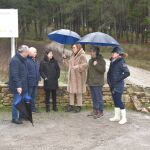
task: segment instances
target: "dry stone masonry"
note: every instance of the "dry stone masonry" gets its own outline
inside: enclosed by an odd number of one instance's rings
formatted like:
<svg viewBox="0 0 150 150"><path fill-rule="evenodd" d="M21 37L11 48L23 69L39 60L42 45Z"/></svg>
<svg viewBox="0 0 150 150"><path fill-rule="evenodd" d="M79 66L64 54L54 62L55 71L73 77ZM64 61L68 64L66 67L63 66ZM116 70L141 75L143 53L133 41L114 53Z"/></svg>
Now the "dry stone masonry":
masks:
<svg viewBox="0 0 150 150"><path fill-rule="evenodd" d="M145 88L137 86L127 85L126 86L123 96L123 100L126 106L126 107L138 110L139 111L148 112L150 105L150 88ZM13 97L8 88L8 85L4 84L0 84L0 108L5 107L10 107L11 105L12 97ZM69 97L68 96L67 87L65 86L60 86L58 92L57 91L58 99L58 105L63 106L65 106L68 102ZM103 89L104 103L107 106L113 106L113 102L112 100L110 91L108 85L105 85ZM37 104L37 106L42 107L44 107L44 92L43 87L41 84L38 89ZM91 98L89 89L87 87L87 91L84 95L84 106L88 107L91 106Z"/></svg>

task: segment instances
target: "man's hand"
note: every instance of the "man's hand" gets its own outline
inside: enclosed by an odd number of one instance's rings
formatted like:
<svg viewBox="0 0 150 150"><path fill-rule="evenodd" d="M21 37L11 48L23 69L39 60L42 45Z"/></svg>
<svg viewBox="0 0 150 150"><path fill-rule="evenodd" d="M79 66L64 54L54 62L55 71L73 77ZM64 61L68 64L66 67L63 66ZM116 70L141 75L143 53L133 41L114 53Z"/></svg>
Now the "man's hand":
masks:
<svg viewBox="0 0 150 150"><path fill-rule="evenodd" d="M93 64L95 66L99 63L96 61L94 61Z"/></svg>
<svg viewBox="0 0 150 150"><path fill-rule="evenodd" d="M66 59L67 58L65 54L62 55L63 59Z"/></svg>
<svg viewBox="0 0 150 150"><path fill-rule="evenodd" d="M43 80L47 81L49 79L47 77Z"/></svg>
<svg viewBox="0 0 150 150"><path fill-rule="evenodd" d="M22 88L17 88L17 91L20 96L22 92Z"/></svg>

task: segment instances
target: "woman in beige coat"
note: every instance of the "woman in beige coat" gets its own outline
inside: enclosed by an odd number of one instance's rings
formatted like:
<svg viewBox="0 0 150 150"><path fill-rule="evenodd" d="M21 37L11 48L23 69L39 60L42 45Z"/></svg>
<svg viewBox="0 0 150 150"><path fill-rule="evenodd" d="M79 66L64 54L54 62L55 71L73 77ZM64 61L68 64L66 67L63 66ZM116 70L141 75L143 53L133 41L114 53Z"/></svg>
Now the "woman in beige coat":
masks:
<svg viewBox="0 0 150 150"><path fill-rule="evenodd" d="M69 106L67 106L66 111L66 112L70 112L72 111L76 112L80 112L82 104L82 94L86 92L86 80L87 70L88 64L85 55L85 53L80 44L76 44L72 46L72 54L69 60L68 61L65 55L63 56L63 60L64 64L68 67L68 85L67 90L69 93L70 100L69 101ZM75 105L75 99L77 103L76 107Z"/></svg>

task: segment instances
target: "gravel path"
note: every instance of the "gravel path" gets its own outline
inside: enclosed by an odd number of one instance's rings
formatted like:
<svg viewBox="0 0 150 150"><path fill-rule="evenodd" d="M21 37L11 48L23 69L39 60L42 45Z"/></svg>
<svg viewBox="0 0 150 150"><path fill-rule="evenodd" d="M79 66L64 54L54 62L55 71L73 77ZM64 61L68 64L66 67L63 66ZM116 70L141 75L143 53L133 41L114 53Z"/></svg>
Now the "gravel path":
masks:
<svg viewBox="0 0 150 150"><path fill-rule="evenodd" d="M15 125L10 122L11 118L10 112L0 112L0 150L121 150L150 150L150 115L136 112L132 111L127 112L128 123L124 125L120 125L116 122L109 122L109 119L113 114L112 110L106 110L105 115L101 118L96 120L92 118L86 117L89 112L85 111L78 114L61 112L55 113L52 112L48 113L43 112L34 114L33 117L35 126L32 127L31 123L25 121L22 125ZM150 86L149 80L150 72L137 68L129 66L131 73L131 77L127 80L133 84L145 86ZM50 46L55 47L62 51L62 48L57 45L52 43ZM106 60L107 68L109 67L109 62L110 61ZM87 54L87 59L91 58ZM69 53L67 50L64 52Z"/></svg>
<svg viewBox="0 0 150 150"><path fill-rule="evenodd" d="M142 69L130 66L128 66L131 74L130 77L128 77L126 81L128 81L126 82L134 85L137 85L145 87L150 87L150 71L149 71ZM53 48L53 49L58 51L62 53L63 49L63 46L54 42L53 42L50 44L46 46L49 47ZM104 59L106 60L106 65L107 71L105 72L107 72L109 67L110 61L108 59ZM70 54L70 50L66 49L65 48L65 52L68 56ZM91 58L89 57L91 56L87 55L87 59Z"/></svg>
<svg viewBox="0 0 150 150"><path fill-rule="evenodd" d="M62 112L56 113L42 113L34 114L34 120L35 124L34 128L29 122L26 122L22 125L17 125L10 123L10 113L0 113L0 150L121 150L150 150L150 116L136 112L128 111L127 116L128 114L128 123L124 125L120 125L116 122L109 122L108 118L112 116L112 111L107 111L104 116L100 119L96 120L95 119L86 117L88 112L81 112L80 114L66 113Z"/></svg>

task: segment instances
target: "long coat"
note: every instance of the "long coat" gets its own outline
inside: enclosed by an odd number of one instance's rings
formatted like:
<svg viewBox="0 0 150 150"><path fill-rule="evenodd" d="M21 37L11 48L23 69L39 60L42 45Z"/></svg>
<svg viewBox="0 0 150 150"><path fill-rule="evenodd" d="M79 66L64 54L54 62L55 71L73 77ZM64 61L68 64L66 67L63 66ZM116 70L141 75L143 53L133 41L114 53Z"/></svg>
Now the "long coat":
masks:
<svg viewBox="0 0 150 150"><path fill-rule="evenodd" d="M29 57L27 58L27 62L28 76L28 86L30 87L37 86L40 79L39 67L39 63L31 57Z"/></svg>
<svg viewBox="0 0 150 150"><path fill-rule="evenodd" d="M123 92L124 88L124 79L128 77L130 74L129 70L126 64L125 65L125 60L123 58L119 58L114 61L111 61L109 70L107 74L107 81L110 87L111 91L115 91L121 93Z"/></svg>
<svg viewBox="0 0 150 150"><path fill-rule="evenodd" d="M90 86L103 86L104 84L104 78L105 68L105 64L106 64L104 59L103 59L102 55L99 55L95 58L91 58L89 61L88 73L87 78L87 84ZM95 61L99 62L97 63L98 64L94 66L93 63Z"/></svg>
<svg viewBox="0 0 150 150"><path fill-rule="evenodd" d="M68 82L67 91L70 93L75 93L73 94L81 93L85 93L86 91L86 85L87 69L87 65L88 67L87 61L85 55L85 53L83 49L82 49L75 55L76 54L72 54L69 60L70 61L65 61L65 63L68 67ZM75 67L77 68L74 68Z"/></svg>
<svg viewBox="0 0 150 150"><path fill-rule="evenodd" d="M44 89L47 90L56 90L58 87L58 80L60 76L60 69L57 61L54 58L50 60L50 61L46 59L43 60L40 64L40 74L43 79L44 79Z"/></svg>
<svg viewBox="0 0 150 150"><path fill-rule="evenodd" d="M11 60L9 67L9 89L14 93L18 92L17 91L17 88L22 88L23 92L26 92L27 90L28 85L27 78L28 73L27 72L26 59L22 57L19 53L16 53L16 54Z"/></svg>

